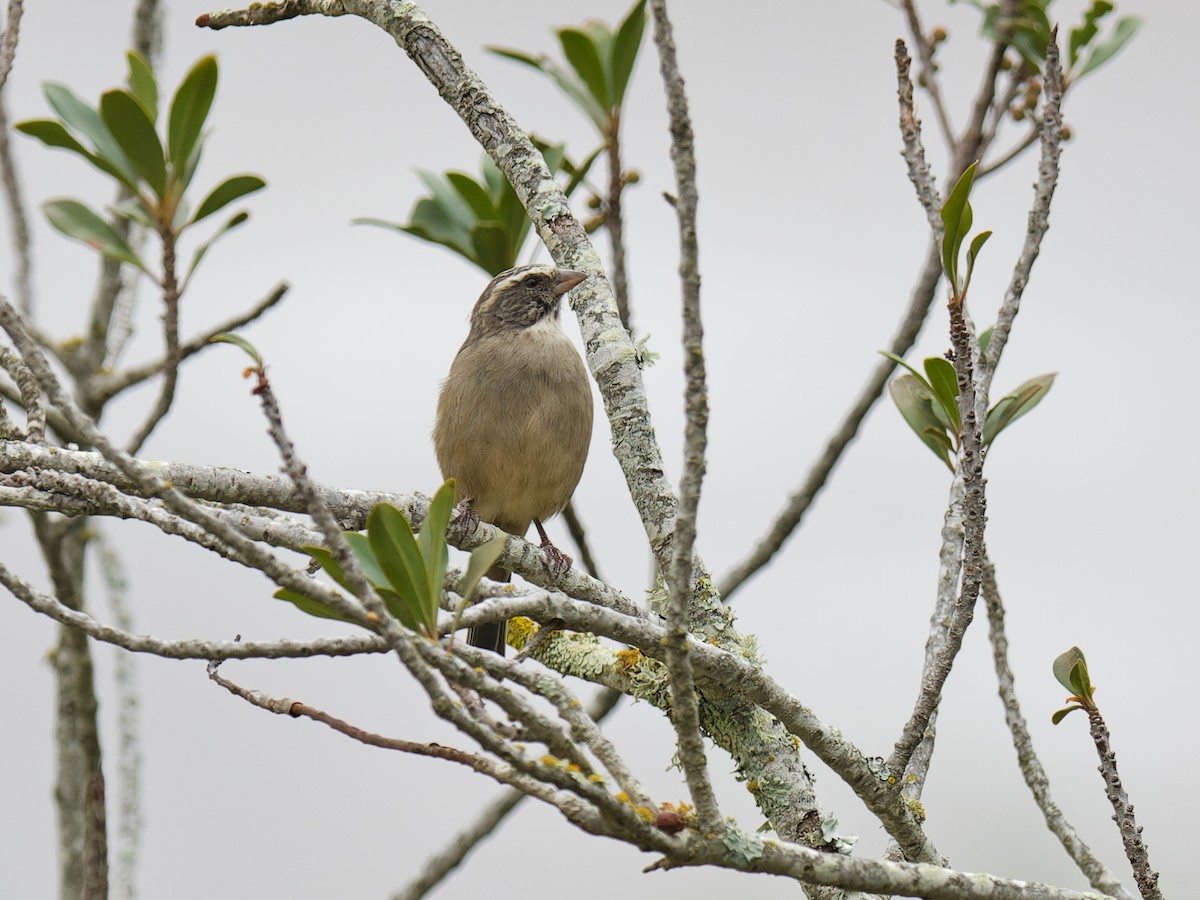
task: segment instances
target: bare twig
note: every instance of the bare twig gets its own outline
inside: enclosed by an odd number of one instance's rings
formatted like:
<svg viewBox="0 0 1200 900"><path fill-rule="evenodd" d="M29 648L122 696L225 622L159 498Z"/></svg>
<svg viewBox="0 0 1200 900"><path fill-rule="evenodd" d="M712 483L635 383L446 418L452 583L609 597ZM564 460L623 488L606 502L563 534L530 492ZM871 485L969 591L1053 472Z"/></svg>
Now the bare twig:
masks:
<svg viewBox="0 0 1200 900"><path fill-rule="evenodd" d="M898 96L900 111L899 123L904 148L903 153L910 180L916 190L918 199L925 211L935 243L940 243L943 225L940 215L941 199L937 191L935 181L926 160L922 139L921 123L916 116L913 95L913 84L909 74L911 59L902 40L896 40L894 57L897 70ZM911 0L906 0L906 8L912 8Z"/></svg>
<svg viewBox="0 0 1200 900"><path fill-rule="evenodd" d="M614 297L622 324L627 331L632 331L631 309L625 259L625 248L623 236L622 194L625 187L624 175L622 170L620 150L620 109L615 109L612 116L609 131L606 137L607 147L606 154L609 165L609 184L603 210L604 224L610 239L612 250L612 284Z"/></svg>
<svg viewBox="0 0 1200 900"><path fill-rule="evenodd" d="M1105 783L1106 794L1114 810L1114 819L1117 823L1126 854L1131 864L1135 881L1144 900L1164 900L1158 885L1159 874L1151 868L1148 856L1148 849L1142 837L1142 830L1136 823L1133 805L1123 787L1118 773L1115 754L1112 750L1108 729L1098 709L1093 705L1086 707L1090 730L1100 761L1099 769Z"/></svg>
<svg viewBox="0 0 1200 900"><path fill-rule="evenodd" d="M905 14L911 36L923 66L920 75L921 83L931 99L940 128L950 150L954 151L956 141L948 113L941 94L936 65L933 60L933 49L920 21L914 0L901 0L901 5Z"/></svg>
<svg viewBox="0 0 1200 900"><path fill-rule="evenodd" d="M683 474L680 487L680 501L673 533L673 554L669 574L667 661L671 675L672 719L677 734L677 751L702 828L708 833L719 833L722 827L720 813L708 774L692 668L687 656L697 511L706 464L708 407L700 303L700 281L696 227L697 192L693 133L684 83L678 68L672 28L664 0L651 0L655 42L659 51L661 75L665 86L672 141L671 154L675 169L680 240L680 273L683 297L683 342L686 418Z"/></svg>
<svg viewBox="0 0 1200 900"><path fill-rule="evenodd" d="M158 231L162 243L163 293L164 314L163 319L163 331L165 352L162 369L163 380L159 395L153 408L126 448L127 453L135 455L149 436L170 410L173 403L180 364L182 360L179 339L179 308L180 294L175 269L175 235L169 223Z"/></svg>
<svg viewBox="0 0 1200 900"><path fill-rule="evenodd" d="M23 10L23 0L9 0L4 30L0 38L0 181L3 185L9 208L9 215L12 223L15 261L15 278L14 289L20 307L28 313L32 308L31 267L31 238L25 206L10 147L6 97L3 90L14 62Z"/></svg>
<svg viewBox="0 0 1200 900"><path fill-rule="evenodd" d="M45 445L46 411L43 394L31 372L21 359L14 355L5 347L0 347L0 366L14 379L20 394L20 402L26 413L26 423L25 428L26 440L36 445Z"/></svg>
<svg viewBox="0 0 1200 900"><path fill-rule="evenodd" d="M567 525L568 531L577 550L580 563L588 574L594 578L600 579L599 571L588 541L586 531L572 499L567 505L562 514L564 523Z"/></svg>
<svg viewBox="0 0 1200 900"><path fill-rule="evenodd" d="M135 895L135 875L142 828L140 774L141 763L139 709L136 660L131 654L118 653L115 658L119 737L117 755L119 809L116 827L119 843L115 850L116 860L113 895L132 900ZM122 562L106 539L99 535L95 540L108 599L116 627L125 632L132 632L132 617L126 600L127 585Z"/></svg>
<svg viewBox="0 0 1200 900"><path fill-rule="evenodd" d="M1040 245L1049 227L1049 213L1058 178L1062 136L1062 119L1061 110L1063 82L1056 28L1048 45L1045 63L1045 83L1041 135L1041 155L1033 204L1029 212L1026 238L1016 264L984 355L980 362L979 380L981 400L985 405L989 395L991 381L1007 341L1034 263L1040 251Z"/></svg>

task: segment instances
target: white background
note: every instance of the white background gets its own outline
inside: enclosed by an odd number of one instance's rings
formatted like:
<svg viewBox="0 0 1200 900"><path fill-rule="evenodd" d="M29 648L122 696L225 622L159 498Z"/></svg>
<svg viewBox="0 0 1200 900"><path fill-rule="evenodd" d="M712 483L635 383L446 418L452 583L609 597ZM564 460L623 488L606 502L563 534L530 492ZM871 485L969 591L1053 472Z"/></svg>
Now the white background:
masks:
<svg viewBox="0 0 1200 900"><path fill-rule="evenodd" d="M1148 23L1122 56L1069 92L1064 114L1072 129L1048 233L994 389L996 395L1043 371L1062 373L1044 405L1004 435L988 460L989 544L1006 602L1018 690L1059 804L1106 863L1131 885L1082 716L1049 725L1066 692L1050 676L1052 658L1075 643L1086 651L1121 766L1167 897L1196 896L1200 881L1187 864L1200 790L1187 758L1197 739L1188 674L1197 627L1194 379L1196 190L1196 5L1127 0L1120 9ZM799 483L890 338L925 254L927 227L899 157L892 44L905 31L901 14L883 1L834 4L672 4L699 152L701 262L712 419L699 548L718 577L745 556ZM350 16L215 33L192 26L202 4L166 2L165 93L200 54L218 52L222 73L200 186L240 170L264 174L270 188L248 200L251 223L214 249L183 303L185 335L245 309L285 278L294 286L283 306L245 332L266 356L291 432L316 478L337 486L430 492L440 481L428 437L437 389L486 277L446 251L391 232L348 224L358 215L404 220L421 191L414 168L478 170L480 152L456 117L384 32ZM273 717L237 701L206 680L203 663L139 658L145 831L138 878L143 898L388 897L499 789L465 770L359 746L313 723ZM916 694L949 477L886 401L876 407L799 532L736 600L741 630L758 634L770 673L868 752L887 756ZM957 868L1086 888L1044 826L1018 778L980 618L970 632L943 703L935 765L925 797L929 834ZM0 897L55 896L52 680L45 658L56 628L14 600L0 598ZM528 804L441 889L441 897L729 896L796 897L787 882L708 870L642 875L652 856L576 833L551 812ZM643 180L626 194L634 326L663 357L645 376L667 464L677 479L682 431L676 227L660 192L673 189L656 56L648 42L628 97L624 150ZM102 523L125 554L138 630L168 637L312 637L333 628L272 600L265 580L137 524ZM429 4L427 11L523 126L585 155L594 145L589 125L534 73L481 51L485 43L556 52L550 26L623 15L625 1ZM392 736L468 745L441 724L392 658L228 663L224 675ZM130 11L123 4L29 3L7 101L13 121L48 114L38 84L58 79L91 100L123 79ZM188 363L173 413L145 447L145 456L273 472L278 467L235 349L223 346ZM601 418L577 500L605 576L632 597L644 590L650 561ZM978 226L994 229L971 291L976 322L990 321L1023 238L1037 155L1031 153L973 197ZM80 333L97 268L94 253L53 233L34 209L37 307L43 327L63 338ZM683 800L663 716L642 704L620 709L610 729L658 800ZM983 65L974 9L925 2L925 23L949 26L941 77L954 120L961 127ZM13 138L30 206L60 194L105 204L111 190L79 160ZM850 792L809 756L822 802L870 856L886 839ZM95 650L113 818L116 810L114 650ZM20 576L45 582L22 512L0 517L0 548ZM725 811L751 830L762 821L718 750L710 758ZM159 353L156 299L145 285L128 363ZM103 424L124 440L158 391L148 384L113 406ZM939 303L912 359L946 349L946 314ZM935 172L945 172L945 148L923 97L918 103ZM3 220L3 289L12 284L7 219ZM1068 27L1083 4L1054 5Z"/></svg>

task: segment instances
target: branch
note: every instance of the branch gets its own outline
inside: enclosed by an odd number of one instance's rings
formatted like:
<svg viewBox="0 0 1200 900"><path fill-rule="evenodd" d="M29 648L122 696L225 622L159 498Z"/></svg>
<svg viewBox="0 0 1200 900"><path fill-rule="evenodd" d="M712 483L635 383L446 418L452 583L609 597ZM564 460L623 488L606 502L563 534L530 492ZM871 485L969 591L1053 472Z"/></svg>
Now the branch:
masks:
<svg viewBox="0 0 1200 900"><path fill-rule="evenodd" d="M933 60L933 49L928 40L920 22L914 0L902 0L902 6L908 24L911 37L917 49L922 65L920 77L922 85L930 97L939 125L950 151L954 153L956 142L953 129L941 94L936 65Z"/></svg>
<svg viewBox="0 0 1200 900"><path fill-rule="evenodd" d="M168 224L160 229L159 236L162 242L163 294L164 313L163 318L163 331L165 352L162 369L163 380L159 395L154 406L142 425L131 439L125 451L132 456L136 454L149 436L170 410L173 403L180 365L182 360L179 341L179 309L180 293L175 271L175 235Z"/></svg>
<svg viewBox="0 0 1200 900"><path fill-rule="evenodd" d="M1015 691L1014 677L1008 662L1008 645L1005 629L1005 611L996 580L994 564L986 559L983 571L982 592L988 615L989 633L1000 696L1022 776L1046 822L1048 829L1059 839L1067 853L1087 878L1092 887L1121 900L1132 900L1120 882L1092 852L1073 827L1065 818L1050 794L1048 778L1038 758Z"/></svg>
<svg viewBox="0 0 1200 900"><path fill-rule="evenodd" d="M661 73L665 88L672 141L671 154L675 169L680 240L680 270L683 298L683 344L686 418L683 473L680 488L680 502L673 533L673 556L668 574L670 592L668 608L667 659L671 676L672 720L677 736L677 751L701 825L705 833L720 833L723 828L719 808L709 779L692 669L687 653L692 589L693 552L696 538L696 520L706 462L708 408L701 314L696 225L697 192L693 133L683 79L678 70L673 33L664 0L651 0L655 42L659 51Z"/></svg>
<svg viewBox="0 0 1200 900"><path fill-rule="evenodd" d="M116 865L113 893L132 900L135 893L135 875L142 830L140 724L136 661L132 654L116 654L114 661L117 691L119 738L117 750L117 768L119 776L119 807L117 827L120 843L115 849ZM118 628L127 633L132 629L132 618L127 603L127 585L121 561L101 532L91 540L98 551L100 568L113 618Z"/></svg>
<svg viewBox="0 0 1200 900"><path fill-rule="evenodd" d="M1091 734L1101 761L1099 769L1105 783L1106 794L1114 810L1113 818L1117 823L1126 855L1131 864L1135 881L1144 900L1164 900L1158 885L1159 874L1152 869L1148 857L1148 849L1142 837L1142 830L1136 823L1133 805L1123 787L1117 769L1115 753L1111 750L1110 737L1107 727L1098 709L1092 704L1086 708Z"/></svg>
<svg viewBox="0 0 1200 900"><path fill-rule="evenodd" d="M14 288L19 305L28 314L32 309L31 262L31 238L27 216L9 140L10 132L4 88L13 64L19 38L20 24L23 13L23 0L9 0L4 30L0 38L0 179L7 199L13 231L12 237L15 260L15 281Z"/></svg>
<svg viewBox="0 0 1200 900"><path fill-rule="evenodd" d="M979 380L980 394L985 413L992 379L1007 341L1034 263L1039 254L1041 243L1049 227L1049 213L1058 178L1062 138L1062 120L1061 109L1063 81L1055 29L1047 49L1045 64L1045 83L1041 135L1041 155L1033 204L1029 213L1026 237L984 354L980 362Z"/></svg>

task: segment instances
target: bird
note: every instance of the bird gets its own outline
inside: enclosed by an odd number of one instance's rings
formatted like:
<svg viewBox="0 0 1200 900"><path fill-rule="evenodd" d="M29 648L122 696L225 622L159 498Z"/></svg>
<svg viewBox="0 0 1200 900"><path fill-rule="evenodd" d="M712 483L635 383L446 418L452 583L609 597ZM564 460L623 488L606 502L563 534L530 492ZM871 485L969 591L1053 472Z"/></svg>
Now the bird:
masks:
<svg viewBox="0 0 1200 900"><path fill-rule="evenodd" d="M537 528L553 576L564 574L573 561L551 543L542 523L565 508L581 478L590 445L593 417L592 392L584 362L560 326L561 298L587 277L584 273L540 263L511 268L492 279L475 304L470 317L470 330L440 388L433 437L436 456L444 478L456 480L456 501L466 513L522 538L532 522ZM507 641L507 621L476 626L468 630L468 643L504 655ZM487 575L494 580L509 581L510 572L494 566Z"/></svg>

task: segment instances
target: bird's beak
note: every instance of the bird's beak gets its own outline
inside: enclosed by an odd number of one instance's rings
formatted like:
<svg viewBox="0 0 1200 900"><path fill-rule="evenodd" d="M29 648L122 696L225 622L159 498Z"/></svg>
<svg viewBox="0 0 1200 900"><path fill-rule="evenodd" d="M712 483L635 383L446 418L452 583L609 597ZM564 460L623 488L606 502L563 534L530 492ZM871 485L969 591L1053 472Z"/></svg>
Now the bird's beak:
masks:
<svg viewBox="0 0 1200 900"><path fill-rule="evenodd" d="M588 277L584 272L561 268L557 270L557 276L553 293L556 296L560 296L583 281Z"/></svg>

